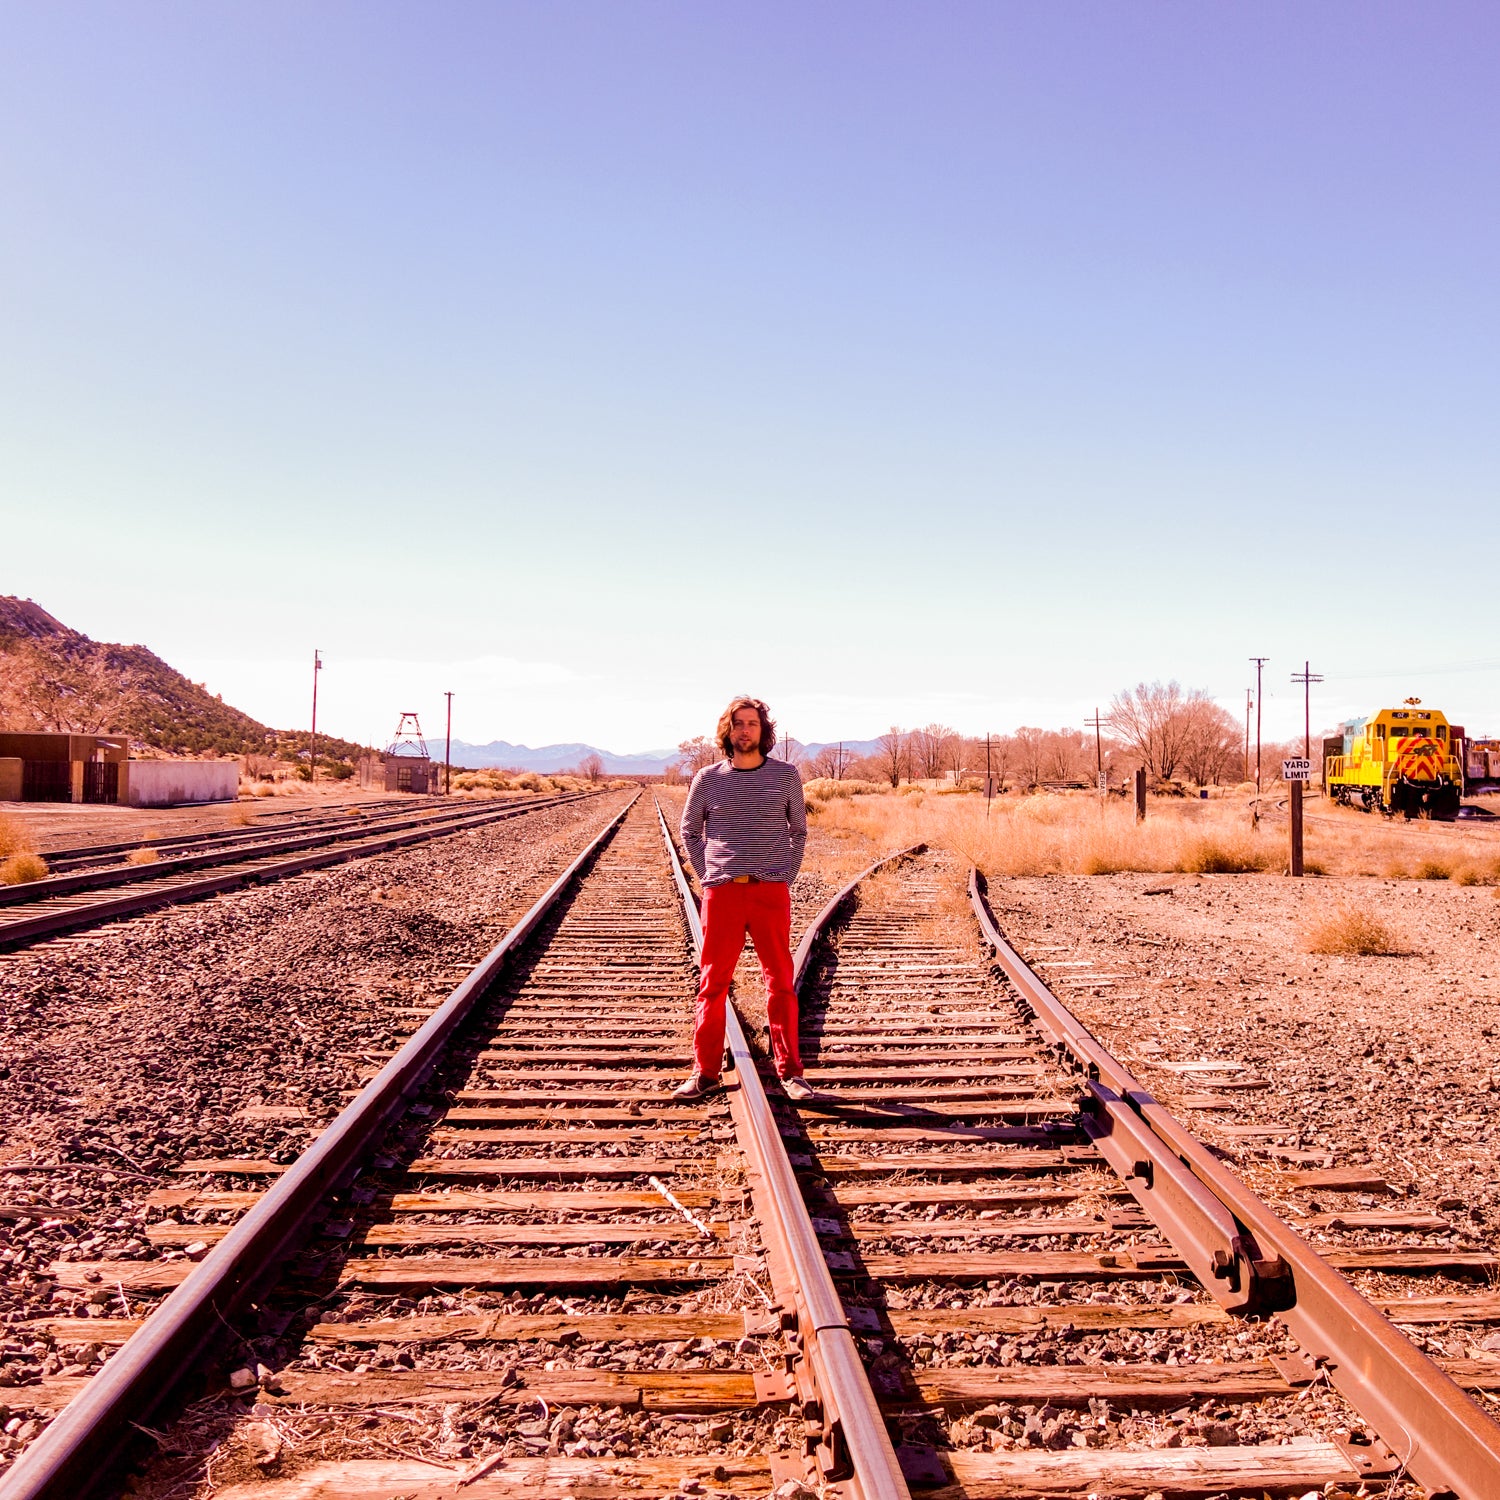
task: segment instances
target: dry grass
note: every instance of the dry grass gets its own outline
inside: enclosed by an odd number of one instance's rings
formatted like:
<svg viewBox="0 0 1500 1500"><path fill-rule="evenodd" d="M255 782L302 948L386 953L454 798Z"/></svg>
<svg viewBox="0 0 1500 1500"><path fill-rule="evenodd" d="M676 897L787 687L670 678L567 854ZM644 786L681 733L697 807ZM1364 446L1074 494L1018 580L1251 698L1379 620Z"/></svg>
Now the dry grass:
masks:
<svg viewBox="0 0 1500 1500"><path fill-rule="evenodd" d="M130 865L139 866L153 864L159 861L160 856L158 851L154 848L138 848L127 853L125 862Z"/></svg>
<svg viewBox="0 0 1500 1500"><path fill-rule="evenodd" d="M1351 906L1344 906L1335 909L1313 923L1307 934L1307 950L1316 954L1353 956L1399 956L1409 951L1388 924L1364 909Z"/></svg>
<svg viewBox="0 0 1500 1500"><path fill-rule="evenodd" d="M9 855L0 865L0 885L19 885L44 878L50 873L47 864L40 856L32 852L21 852Z"/></svg>
<svg viewBox="0 0 1500 1500"><path fill-rule="evenodd" d="M808 798L810 816L821 831L855 840L873 852L924 841L950 850L994 876L1184 872L1222 874L1284 871L1290 862L1286 812L1272 809L1253 822L1245 799L1230 796L1209 800L1151 799L1145 823L1136 824L1132 807L1116 797L1102 803L1091 794L1044 794L995 798L987 817L982 797L932 794L904 787L899 797L882 791ZM1304 870L1311 875L1380 875L1395 879L1453 879L1465 884L1500 882L1500 829L1419 822L1394 822L1317 803L1309 814L1304 841Z"/></svg>
<svg viewBox="0 0 1500 1500"><path fill-rule="evenodd" d="M34 845L30 834L24 823L13 817L0 814L0 857L16 854L34 852Z"/></svg>

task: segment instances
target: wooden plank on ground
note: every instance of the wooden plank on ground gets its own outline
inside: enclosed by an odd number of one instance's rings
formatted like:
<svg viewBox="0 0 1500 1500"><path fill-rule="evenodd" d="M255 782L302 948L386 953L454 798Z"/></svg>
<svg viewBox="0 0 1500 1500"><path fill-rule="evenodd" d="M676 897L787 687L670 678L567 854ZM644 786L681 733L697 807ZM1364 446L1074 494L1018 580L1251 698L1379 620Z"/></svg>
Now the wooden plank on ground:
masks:
<svg viewBox="0 0 1500 1500"><path fill-rule="evenodd" d="M745 1314L646 1314L518 1315L492 1312L471 1314L448 1314L314 1324L306 1336L314 1341L338 1344L513 1341L554 1340L573 1336L590 1342L637 1341L677 1341L704 1338L736 1342L748 1333Z"/></svg>
<svg viewBox="0 0 1500 1500"><path fill-rule="evenodd" d="M1153 1277L1168 1272L1183 1273L1187 1265L1170 1249L1154 1252L1137 1246L1129 1251L1091 1253L1072 1251L977 1254L922 1254L854 1257L857 1266L874 1280L904 1282L932 1279L1006 1279L1020 1277L1054 1280L1093 1278L1105 1280ZM835 1275L859 1274L834 1266Z"/></svg>
<svg viewBox="0 0 1500 1500"><path fill-rule="evenodd" d="M1112 1500L1139 1500L1155 1492L1167 1500L1187 1500L1226 1492L1250 1495L1320 1492L1328 1485L1358 1485L1360 1478L1339 1449L1325 1441L1280 1445L1117 1451L1029 1451L985 1453L963 1450L945 1455L958 1485L924 1492L924 1500L1029 1500L1041 1494L1060 1500L1087 1500L1091 1496L1110 1496Z"/></svg>
<svg viewBox="0 0 1500 1500"><path fill-rule="evenodd" d="M407 1461L331 1461L314 1464L285 1479L260 1477L216 1491L218 1500L390 1500L395 1495L407 1500L595 1500L616 1500L629 1493L647 1496L679 1493L685 1480L712 1494L765 1495L773 1488L768 1460L763 1453L740 1458L710 1454L704 1457L639 1458L517 1457L506 1459L502 1467L459 1490L457 1484L476 1465L470 1460L448 1464Z"/></svg>
<svg viewBox="0 0 1500 1500"><path fill-rule="evenodd" d="M715 1256L663 1259L622 1256L538 1257L453 1257L419 1256L347 1259L339 1270L340 1286L420 1287L583 1286L686 1283L716 1279L733 1269L733 1257ZM194 1261L79 1261L54 1263L51 1272L61 1288L80 1289L123 1287L127 1291L169 1290L180 1285L194 1268Z"/></svg>
<svg viewBox="0 0 1500 1500"><path fill-rule="evenodd" d="M1096 1398L1133 1404L1177 1404L1206 1397L1234 1401L1257 1400L1290 1392L1287 1381L1269 1361L1251 1360L1232 1363L1156 1364L1007 1366L920 1370L906 1377L905 1395L914 1395L924 1404L958 1408L981 1406L997 1401L1048 1401L1061 1405L1079 1405ZM888 1401L900 1401L903 1394L880 1392Z"/></svg>
<svg viewBox="0 0 1500 1500"><path fill-rule="evenodd" d="M1381 1173L1369 1168L1324 1168L1279 1173L1279 1185L1285 1190L1320 1189L1334 1191L1357 1191L1390 1196L1397 1191Z"/></svg>
<svg viewBox="0 0 1500 1500"><path fill-rule="evenodd" d="M665 1201L659 1193L628 1190L531 1190L457 1190L433 1193L399 1193L376 1197L372 1202L393 1212L543 1211L616 1212L660 1208ZM239 1211L253 1207L263 1194L252 1191L210 1191L188 1188L156 1190L145 1200L148 1206L190 1210L205 1208ZM724 1200L717 1194L683 1187L673 1193L686 1207L712 1207Z"/></svg>
<svg viewBox="0 0 1500 1500"><path fill-rule="evenodd" d="M680 1220L672 1223L614 1223L518 1224L494 1223L442 1224L375 1224L348 1240L354 1246L384 1247L459 1244L568 1245L702 1239L701 1230ZM233 1226L166 1223L149 1226L145 1235L153 1245L186 1246L198 1241L210 1245L225 1237ZM729 1226L712 1226L712 1238L727 1238Z"/></svg>
<svg viewBox="0 0 1500 1500"><path fill-rule="evenodd" d="M1192 1327L1229 1322L1228 1314L1215 1304L1093 1304L1023 1305L1010 1307L891 1311L886 1315L894 1333L901 1336L972 1331L1004 1333L1022 1333L1043 1328L1070 1328L1089 1331L1119 1329L1139 1330Z"/></svg>
<svg viewBox="0 0 1500 1500"><path fill-rule="evenodd" d="M283 1372L274 1391L260 1397L279 1405L364 1406L489 1402L499 1406L533 1403L540 1397L551 1406L600 1404L660 1410L709 1411L752 1407L757 1404L753 1375L748 1371L621 1372L602 1369L559 1369L551 1371L526 1369L495 1371L424 1369L371 1370L363 1374L332 1370Z"/></svg>

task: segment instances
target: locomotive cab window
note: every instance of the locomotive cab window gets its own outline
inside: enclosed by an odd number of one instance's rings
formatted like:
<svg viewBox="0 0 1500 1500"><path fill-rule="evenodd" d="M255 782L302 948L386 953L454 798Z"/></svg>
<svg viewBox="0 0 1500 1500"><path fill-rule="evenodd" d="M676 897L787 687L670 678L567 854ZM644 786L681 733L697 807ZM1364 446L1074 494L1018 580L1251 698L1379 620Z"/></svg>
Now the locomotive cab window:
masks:
<svg viewBox="0 0 1500 1500"><path fill-rule="evenodd" d="M1446 726L1440 725L1436 727L1435 734L1438 739L1443 740L1447 738L1447 730Z"/></svg>

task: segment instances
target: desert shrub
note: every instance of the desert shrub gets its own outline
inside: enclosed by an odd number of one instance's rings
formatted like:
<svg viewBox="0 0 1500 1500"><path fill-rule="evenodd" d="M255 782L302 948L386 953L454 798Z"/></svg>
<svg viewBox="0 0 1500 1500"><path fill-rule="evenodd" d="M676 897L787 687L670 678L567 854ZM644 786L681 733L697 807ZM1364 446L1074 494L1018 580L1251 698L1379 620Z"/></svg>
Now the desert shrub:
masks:
<svg viewBox="0 0 1500 1500"><path fill-rule="evenodd" d="M1278 868L1282 862L1279 853L1268 847L1258 846L1249 835L1238 838L1222 835L1193 838L1185 844L1179 866L1184 871L1196 873L1239 874Z"/></svg>
<svg viewBox="0 0 1500 1500"><path fill-rule="evenodd" d="M1314 923L1308 933L1308 951L1321 954L1356 956L1398 955L1406 951L1396 934L1384 921L1364 909L1345 905L1332 911Z"/></svg>
<svg viewBox="0 0 1500 1500"><path fill-rule="evenodd" d="M533 792L540 792L545 790L542 779L535 772L526 772L514 779L513 785L518 789Z"/></svg>
<svg viewBox="0 0 1500 1500"><path fill-rule="evenodd" d="M259 798L275 797L275 784L268 782L257 784L254 795Z"/></svg>
<svg viewBox="0 0 1500 1500"><path fill-rule="evenodd" d="M32 853L34 847L28 830L20 820L12 817L0 815L0 857L21 853Z"/></svg>
<svg viewBox="0 0 1500 1500"><path fill-rule="evenodd" d="M49 873L47 864L40 856L30 851L11 854L0 865L0 885L18 885L45 878Z"/></svg>
<svg viewBox="0 0 1500 1500"><path fill-rule="evenodd" d="M1415 878L1421 880L1448 879L1454 869L1445 859L1429 856L1418 863L1415 873Z"/></svg>
<svg viewBox="0 0 1500 1500"><path fill-rule="evenodd" d="M131 850L126 857L126 863L137 866L157 863L160 857L157 849L148 847Z"/></svg>
<svg viewBox="0 0 1500 1500"><path fill-rule="evenodd" d="M849 798L858 795L878 795L890 790L884 784L851 779L841 780L830 778L814 778L803 784L804 798L820 801Z"/></svg>

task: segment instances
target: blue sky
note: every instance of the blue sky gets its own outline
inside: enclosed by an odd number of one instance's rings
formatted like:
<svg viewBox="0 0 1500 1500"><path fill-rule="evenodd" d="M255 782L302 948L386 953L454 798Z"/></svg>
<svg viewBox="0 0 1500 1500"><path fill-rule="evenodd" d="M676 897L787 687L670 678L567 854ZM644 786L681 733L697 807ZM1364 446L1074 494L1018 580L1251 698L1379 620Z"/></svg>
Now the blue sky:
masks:
<svg viewBox="0 0 1500 1500"><path fill-rule="evenodd" d="M1495 626L1500 317L1500 11L1479 4L393 5L6 5L0 90L0 590L29 596L95 638L141 641L260 718L302 722L313 647L325 652L320 718L335 733L381 739L406 707L435 724L448 687L462 738L658 747L702 730L733 691L762 693L798 739L858 737L937 718L971 731L1077 721L1126 683L1173 676L1242 710L1251 654L1267 655L1267 733L1299 728L1301 660L1328 675L1313 708L1322 723L1412 693L1500 733L1500 647Z"/></svg>

